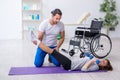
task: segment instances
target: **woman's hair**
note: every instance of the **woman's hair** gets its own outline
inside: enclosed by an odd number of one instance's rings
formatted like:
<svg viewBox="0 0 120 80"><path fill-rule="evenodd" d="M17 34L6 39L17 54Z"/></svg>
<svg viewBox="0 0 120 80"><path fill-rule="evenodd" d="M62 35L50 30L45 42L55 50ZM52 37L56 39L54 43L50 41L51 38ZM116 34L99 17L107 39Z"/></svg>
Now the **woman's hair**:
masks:
<svg viewBox="0 0 120 80"><path fill-rule="evenodd" d="M105 70L112 71L113 69L113 68L109 60L108 59L104 59L107 61L107 65L105 66L99 66L99 70Z"/></svg>
<svg viewBox="0 0 120 80"><path fill-rule="evenodd" d="M51 12L51 13L54 17L56 14L60 14L58 15L62 16L62 13L60 9L56 9L52 11Z"/></svg>

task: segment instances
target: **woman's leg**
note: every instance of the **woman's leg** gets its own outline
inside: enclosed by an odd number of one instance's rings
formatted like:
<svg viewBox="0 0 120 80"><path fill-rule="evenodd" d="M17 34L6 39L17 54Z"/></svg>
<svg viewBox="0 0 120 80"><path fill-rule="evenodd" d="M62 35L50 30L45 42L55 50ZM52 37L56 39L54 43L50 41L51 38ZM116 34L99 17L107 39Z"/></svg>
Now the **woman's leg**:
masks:
<svg viewBox="0 0 120 80"><path fill-rule="evenodd" d="M39 47L44 51L50 54L53 52L53 49L52 49L45 45L41 42L40 41Z"/></svg>
<svg viewBox="0 0 120 80"><path fill-rule="evenodd" d="M58 61L59 62L60 62L65 70L67 70L71 69L71 60L69 59L65 56L61 54L55 50L52 49L48 47L42 43L40 43L39 46L40 48L49 54L50 54L55 57Z"/></svg>
<svg viewBox="0 0 120 80"><path fill-rule="evenodd" d="M71 69L71 60L69 59L65 56L61 54L55 50L54 49L53 53L50 54L55 57L62 65L65 70L67 70Z"/></svg>

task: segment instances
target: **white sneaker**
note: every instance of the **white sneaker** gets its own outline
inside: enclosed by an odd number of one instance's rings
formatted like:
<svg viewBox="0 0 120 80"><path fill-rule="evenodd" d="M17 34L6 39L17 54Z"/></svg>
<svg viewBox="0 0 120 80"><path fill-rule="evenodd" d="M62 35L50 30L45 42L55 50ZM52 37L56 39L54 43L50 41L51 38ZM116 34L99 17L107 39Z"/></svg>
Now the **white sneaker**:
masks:
<svg viewBox="0 0 120 80"><path fill-rule="evenodd" d="M31 37L31 41L33 41L37 39L37 38L32 30L31 32L30 30Z"/></svg>
<svg viewBox="0 0 120 80"><path fill-rule="evenodd" d="M41 41L39 40L38 40L33 31L30 32L31 36L31 41L34 42L36 41L37 43L37 47L39 45Z"/></svg>

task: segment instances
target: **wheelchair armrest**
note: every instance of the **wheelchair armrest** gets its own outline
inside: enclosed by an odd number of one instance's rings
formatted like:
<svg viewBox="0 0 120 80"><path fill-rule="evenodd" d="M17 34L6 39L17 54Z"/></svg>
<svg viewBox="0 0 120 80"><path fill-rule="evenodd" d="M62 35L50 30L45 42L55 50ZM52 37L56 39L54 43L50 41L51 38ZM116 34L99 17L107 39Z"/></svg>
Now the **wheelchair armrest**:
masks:
<svg viewBox="0 0 120 80"><path fill-rule="evenodd" d="M100 30L97 28L93 28L81 27L77 27L77 29L83 29L94 30Z"/></svg>
<svg viewBox="0 0 120 80"><path fill-rule="evenodd" d="M101 29L95 28L89 28L87 29L94 30L99 30Z"/></svg>
<svg viewBox="0 0 120 80"><path fill-rule="evenodd" d="M77 27L77 29L88 29L90 28L82 27Z"/></svg>

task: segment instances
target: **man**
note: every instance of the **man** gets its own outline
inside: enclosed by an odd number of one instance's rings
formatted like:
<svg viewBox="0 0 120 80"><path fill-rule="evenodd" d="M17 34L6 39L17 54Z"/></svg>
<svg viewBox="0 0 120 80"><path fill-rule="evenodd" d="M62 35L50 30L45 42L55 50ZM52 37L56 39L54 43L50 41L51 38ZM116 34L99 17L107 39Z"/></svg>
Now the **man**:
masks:
<svg viewBox="0 0 120 80"><path fill-rule="evenodd" d="M65 35L64 29L64 25L60 20L62 16L62 13L60 9L56 9L52 11L51 14L52 14L50 18L45 20L41 23L39 27L38 38L40 41L43 41L41 42L50 48L55 49L58 51L59 51L59 49L62 44L64 40L64 33ZM37 49L34 63L36 67L41 67L43 65L44 59L47 53L43 51L39 46ZM60 63L51 55L49 55L49 59L50 58L52 63L57 66L60 66ZM58 43L57 41L57 35L60 34L61 38L60 39ZM32 42L37 45L37 42L36 41Z"/></svg>

